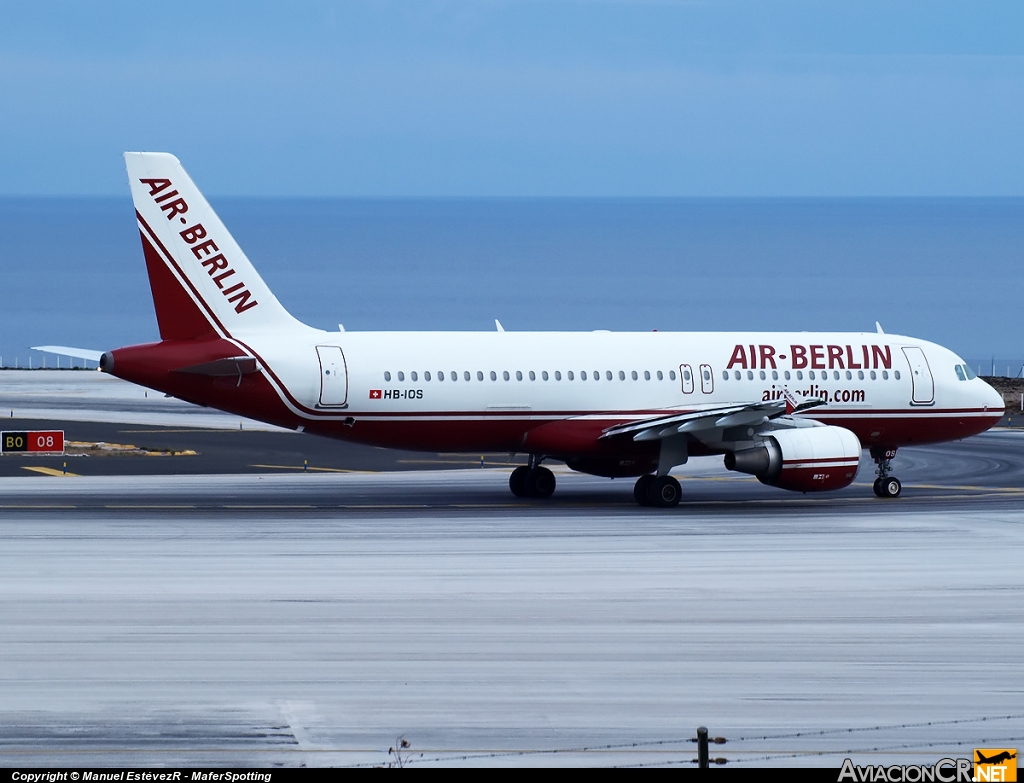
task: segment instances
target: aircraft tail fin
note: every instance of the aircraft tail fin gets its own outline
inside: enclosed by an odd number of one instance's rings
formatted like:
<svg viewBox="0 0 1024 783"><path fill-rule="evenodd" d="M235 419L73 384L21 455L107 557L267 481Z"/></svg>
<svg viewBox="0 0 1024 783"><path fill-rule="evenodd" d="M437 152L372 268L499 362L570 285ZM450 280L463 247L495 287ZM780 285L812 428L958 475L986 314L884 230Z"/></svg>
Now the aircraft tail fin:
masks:
<svg viewBox="0 0 1024 783"><path fill-rule="evenodd" d="M293 326L299 324L281 305L176 158L168 153L125 152L125 159L162 340L189 339L206 336L221 336Z"/></svg>

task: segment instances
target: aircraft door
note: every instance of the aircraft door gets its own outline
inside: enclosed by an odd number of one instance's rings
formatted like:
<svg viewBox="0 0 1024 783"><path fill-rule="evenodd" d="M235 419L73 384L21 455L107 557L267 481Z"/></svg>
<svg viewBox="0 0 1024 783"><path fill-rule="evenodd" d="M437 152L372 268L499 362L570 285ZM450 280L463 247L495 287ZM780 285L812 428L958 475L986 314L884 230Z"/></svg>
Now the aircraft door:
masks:
<svg viewBox="0 0 1024 783"><path fill-rule="evenodd" d="M324 407L347 407L348 384L347 365L341 348L337 346L316 346L319 359L321 387L319 406Z"/></svg>
<svg viewBox="0 0 1024 783"><path fill-rule="evenodd" d="M924 352L918 347L903 347L903 351L910 365L912 384L912 404L934 404L934 380Z"/></svg>
<svg viewBox="0 0 1024 783"><path fill-rule="evenodd" d="M680 375L682 387L682 392L685 394L691 394L694 390L694 379L692 370L690 365L686 364L680 364Z"/></svg>
<svg viewBox="0 0 1024 783"><path fill-rule="evenodd" d="M712 394L714 387L713 372L711 366L707 364L700 364L701 389L704 394Z"/></svg>

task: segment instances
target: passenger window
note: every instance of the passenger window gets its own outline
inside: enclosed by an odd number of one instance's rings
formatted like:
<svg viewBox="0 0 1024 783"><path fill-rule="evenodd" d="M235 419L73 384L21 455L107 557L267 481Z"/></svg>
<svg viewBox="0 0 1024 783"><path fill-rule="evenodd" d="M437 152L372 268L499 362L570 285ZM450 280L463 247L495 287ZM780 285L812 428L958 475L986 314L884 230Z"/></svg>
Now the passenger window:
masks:
<svg viewBox="0 0 1024 783"><path fill-rule="evenodd" d="M840 374L838 370L834 370L833 373L834 380L839 380L840 378Z"/></svg>
<svg viewBox="0 0 1024 783"><path fill-rule="evenodd" d="M766 374L764 370L760 371L759 376L761 380L766 380Z"/></svg>
<svg viewBox="0 0 1024 783"><path fill-rule="evenodd" d="M723 371L723 380L729 381L729 373L726 369L726 371Z"/></svg>
<svg viewBox="0 0 1024 783"><path fill-rule="evenodd" d="M610 371L606 371L606 380L612 381L613 377L613 373Z"/></svg>
<svg viewBox="0 0 1024 783"><path fill-rule="evenodd" d="M631 376L634 381L638 379L638 375L637 371L632 371Z"/></svg>
<svg viewBox="0 0 1024 783"><path fill-rule="evenodd" d="M477 379L478 381L482 381L484 380L484 376L482 371L477 371Z"/></svg>
<svg viewBox="0 0 1024 783"><path fill-rule="evenodd" d="M397 377L399 381L404 381L404 372L400 371L397 373Z"/></svg>
<svg viewBox="0 0 1024 783"><path fill-rule="evenodd" d="M862 371L858 371L858 379L860 380L864 380L864 372Z"/></svg>
<svg viewBox="0 0 1024 783"><path fill-rule="evenodd" d="M430 381L431 379L431 374L428 370L424 372L424 377L425 381Z"/></svg>
<svg viewBox="0 0 1024 783"><path fill-rule="evenodd" d="M670 380L676 380L676 374L674 370L670 370L669 372L669 376Z"/></svg>
<svg viewBox="0 0 1024 783"><path fill-rule="evenodd" d="M510 376L508 371L503 371L503 378L506 382L510 380Z"/></svg>
<svg viewBox="0 0 1024 783"><path fill-rule="evenodd" d="M656 371L657 380L661 381L662 379L663 381L663 375L662 371Z"/></svg>
<svg viewBox="0 0 1024 783"><path fill-rule="evenodd" d="M555 371L554 376L554 377L556 381L560 381L562 378L560 371Z"/></svg>
<svg viewBox="0 0 1024 783"><path fill-rule="evenodd" d="M754 376L752 371L748 370L747 373L747 379L749 380L753 380Z"/></svg>
<svg viewBox="0 0 1024 783"><path fill-rule="evenodd" d="M597 381L600 380L601 374L600 376L600 371L594 371L593 374L593 380Z"/></svg>
<svg viewBox="0 0 1024 783"><path fill-rule="evenodd" d="M587 376L587 372L585 371L581 371L580 376L581 380L585 381L588 379Z"/></svg>
<svg viewBox="0 0 1024 783"><path fill-rule="evenodd" d="M574 375L573 371L567 371L567 378L570 382L574 380Z"/></svg>
<svg viewBox="0 0 1024 783"><path fill-rule="evenodd" d="M802 371L797 371L796 374L797 380L803 380L803 375Z"/></svg>
<svg viewBox="0 0 1024 783"><path fill-rule="evenodd" d="M549 375L547 371L542 371L541 378L545 381L549 380Z"/></svg>
<svg viewBox="0 0 1024 783"><path fill-rule="evenodd" d="M791 375L790 371L784 371L784 377L787 381L791 379Z"/></svg>
<svg viewBox="0 0 1024 783"><path fill-rule="evenodd" d="M848 371L845 372L847 381L852 379L852 372Z"/></svg>
<svg viewBox="0 0 1024 783"><path fill-rule="evenodd" d="M534 371L529 371L529 378L532 382L536 380L536 376Z"/></svg>
<svg viewBox="0 0 1024 783"><path fill-rule="evenodd" d="M808 376L810 380L815 380L816 376L814 371L812 370L808 372Z"/></svg>
<svg viewBox="0 0 1024 783"><path fill-rule="evenodd" d="M471 380L471 376L469 371L464 371L464 379L465 381L469 381Z"/></svg>
<svg viewBox="0 0 1024 783"><path fill-rule="evenodd" d="M412 371L411 374L411 379L412 381L416 381L418 380L417 373L416 371Z"/></svg>
<svg viewBox="0 0 1024 783"><path fill-rule="evenodd" d="M772 374L772 379L774 380L778 380L779 378L778 372L777 371L773 371Z"/></svg>
<svg viewBox="0 0 1024 783"><path fill-rule="evenodd" d="M451 379L453 382L457 380L458 376L456 372L455 371L451 371L450 375Z"/></svg>
<svg viewBox="0 0 1024 783"><path fill-rule="evenodd" d="M391 380L391 374L389 371L385 371L384 376L384 378L386 382L390 382ZM958 370L959 372L959 367Z"/></svg>
<svg viewBox="0 0 1024 783"><path fill-rule="evenodd" d="M648 371L644 371L644 376L645 380L649 381L651 378L650 372Z"/></svg>
<svg viewBox="0 0 1024 783"><path fill-rule="evenodd" d="M522 381L523 379L523 375L521 371L516 371L516 377L517 381Z"/></svg>
<svg viewBox="0 0 1024 783"><path fill-rule="evenodd" d="M444 381L445 377L445 375L443 371L439 371L437 374L437 379L440 381Z"/></svg>
<svg viewBox="0 0 1024 783"><path fill-rule="evenodd" d="M884 380L888 380L888 372L884 370L882 372L882 379Z"/></svg>
<svg viewBox="0 0 1024 783"><path fill-rule="evenodd" d="M894 371L894 379L896 380L900 380L900 373L897 369L897 371Z"/></svg>
<svg viewBox="0 0 1024 783"><path fill-rule="evenodd" d="M625 380L625 372L621 370L617 372L619 373L618 374L620 382Z"/></svg>
<svg viewBox="0 0 1024 783"><path fill-rule="evenodd" d="M495 381L497 380L497 376L495 371L490 371L489 373L490 379L491 381Z"/></svg>
<svg viewBox="0 0 1024 783"><path fill-rule="evenodd" d="M734 376L736 380L741 380L742 378L741 372L739 370L735 370L737 371L734 371Z"/></svg>

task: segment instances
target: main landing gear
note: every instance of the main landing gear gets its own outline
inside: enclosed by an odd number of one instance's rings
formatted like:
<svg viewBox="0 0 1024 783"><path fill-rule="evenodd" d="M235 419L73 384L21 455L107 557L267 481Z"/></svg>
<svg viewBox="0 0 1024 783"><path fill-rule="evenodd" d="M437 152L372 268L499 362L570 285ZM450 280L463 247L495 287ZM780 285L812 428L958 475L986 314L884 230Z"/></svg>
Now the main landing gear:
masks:
<svg viewBox="0 0 1024 783"><path fill-rule="evenodd" d="M554 474L548 469L540 466L541 458L530 454L528 465L517 467L510 476L509 485L512 492L516 497L545 499L551 497L555 490L556 482Z"/></svg>
<svg viewBox="0 0 1024 783"><path fill-rule="evenodd" d="M637 503L642 506L667 508L676 506L681 500L681 488L679 482L672 476L658 476L649 474L640 477L634 487L634 497Z"/></svg>
<svg viewBox="0 0 1024 783"><path fill-rule="evenodd" d="M870 452L876 463L878 476L873 483L873 491L876 496L882 498L896 498L901 494L902 485L899 479L890 475L891 461L896 456L896 448L873 447Z"/></svg>

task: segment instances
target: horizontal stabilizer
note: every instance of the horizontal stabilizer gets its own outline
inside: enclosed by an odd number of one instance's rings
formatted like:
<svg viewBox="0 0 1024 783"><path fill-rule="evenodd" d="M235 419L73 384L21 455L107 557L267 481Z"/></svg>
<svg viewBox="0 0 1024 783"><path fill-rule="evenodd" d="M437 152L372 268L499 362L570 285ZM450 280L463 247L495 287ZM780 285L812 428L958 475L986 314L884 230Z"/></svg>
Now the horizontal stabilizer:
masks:
<svg viewBox="0 0 1024 783"><path fill-rule="evenodd" d="M92 361L99 362L103 352L96 350L77 348L65 346L40 346L30 348L33 350Z"/></svg>

